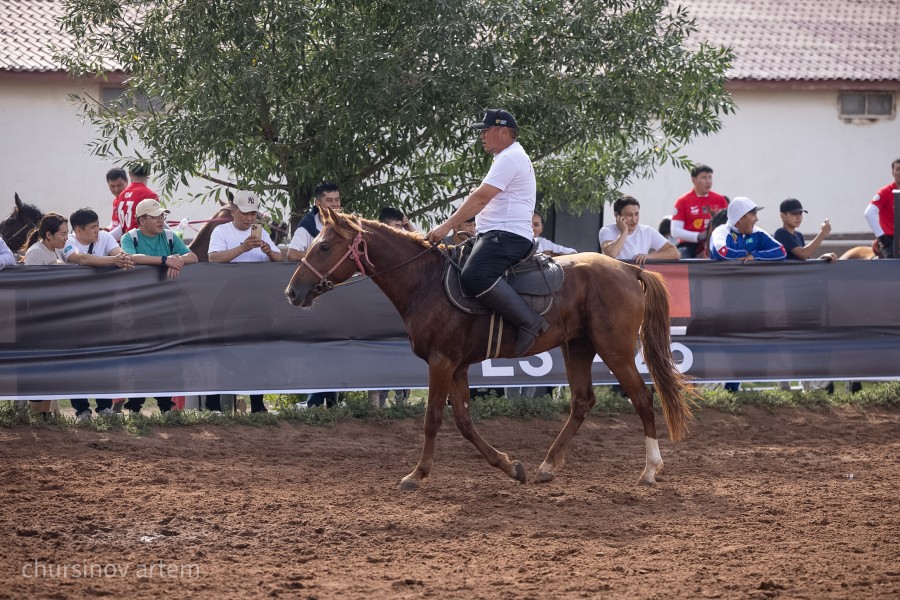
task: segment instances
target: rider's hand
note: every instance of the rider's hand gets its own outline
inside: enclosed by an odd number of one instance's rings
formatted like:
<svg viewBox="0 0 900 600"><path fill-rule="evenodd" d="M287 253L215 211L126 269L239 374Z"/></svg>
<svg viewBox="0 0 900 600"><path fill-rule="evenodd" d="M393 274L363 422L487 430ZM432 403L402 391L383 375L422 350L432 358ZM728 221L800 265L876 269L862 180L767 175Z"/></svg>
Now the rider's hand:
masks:
<svg viewBox="0 0 900 600"><path fill-rule="evenodd" d="M821 226L821 232L826 236L830 234L831 230L831 226L828 218L826 218L823 222Z"/></svg>
<svg viewBox="0 0 900 600"><path fill-rule="evenodd" d="M441 242L448 235L451 228L446 221L437 227L429 231L426 235L426 240L432 243L436 244Z"/></svg>

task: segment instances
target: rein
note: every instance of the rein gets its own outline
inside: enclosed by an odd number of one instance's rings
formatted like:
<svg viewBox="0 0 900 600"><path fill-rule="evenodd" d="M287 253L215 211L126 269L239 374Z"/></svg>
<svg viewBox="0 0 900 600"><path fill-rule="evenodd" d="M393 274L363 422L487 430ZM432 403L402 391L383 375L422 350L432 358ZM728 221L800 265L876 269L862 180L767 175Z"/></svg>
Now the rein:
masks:
<svg viewBox="0 0 900 600"><path fill-rule="evenodd" d="M28 218L28 222L19 229L16 232L9 236L11 240L16 237L24 231L34 229L38 227L38 224Z"/></svg>

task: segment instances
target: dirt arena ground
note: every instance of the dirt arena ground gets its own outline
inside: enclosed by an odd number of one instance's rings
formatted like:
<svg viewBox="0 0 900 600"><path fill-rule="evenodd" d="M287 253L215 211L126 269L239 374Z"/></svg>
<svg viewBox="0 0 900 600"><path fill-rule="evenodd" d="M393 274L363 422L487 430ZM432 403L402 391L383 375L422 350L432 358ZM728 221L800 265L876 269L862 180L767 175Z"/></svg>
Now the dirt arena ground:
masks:
<svg viewBox="0 0 900 600"><path fill-rule="evenodd" d="M446 420L439 437L436 465L428 485L416 493L399 492L396 483L416 464L422 439L420 422L344 423L331 428L302 426L157 428L148 436L43 428L0 428L0 598L376 598L692 598L900 598L900 525L897 472L900 449L900 412L881 409L797 410L764 411L752 408L737 416L705 410L687 441L661 444L666 466L655 489L635 486L644 462L643 442L637 417L591 418L575 439L566 468L552 484L522 486L488 466ZM478 426L489 441L525 462L532 476L563 422L491 420Z"/></svg>

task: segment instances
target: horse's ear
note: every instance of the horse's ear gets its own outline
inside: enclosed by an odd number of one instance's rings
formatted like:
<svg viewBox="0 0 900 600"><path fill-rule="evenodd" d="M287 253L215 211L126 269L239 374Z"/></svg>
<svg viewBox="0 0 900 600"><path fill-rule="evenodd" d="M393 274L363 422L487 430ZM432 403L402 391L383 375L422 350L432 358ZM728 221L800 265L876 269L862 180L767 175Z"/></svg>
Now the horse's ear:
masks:
<svg viewBox="0 0 900 600"><path fill-rule="evenodd" d="M15 192L14 195L15 204L18 209L22 209L22 202L17 192Z"/></svg>
<svg viewBox="0 0 900 600"><path fill-rule="evenodd" d="M337 214L331 209L327 207L319 207L319 212L320 218L324 226L332 226L336 225L337 219Z"/></svg>
<svg viewBox="0 0 900 600"><path fill-rule="evenodd" d="M234 200L234 196L232 192L228 189L226 189L225 192L228 202L223 202L220 197L220 203L222 206L226 206L229 204L233 204Z"/></svg>

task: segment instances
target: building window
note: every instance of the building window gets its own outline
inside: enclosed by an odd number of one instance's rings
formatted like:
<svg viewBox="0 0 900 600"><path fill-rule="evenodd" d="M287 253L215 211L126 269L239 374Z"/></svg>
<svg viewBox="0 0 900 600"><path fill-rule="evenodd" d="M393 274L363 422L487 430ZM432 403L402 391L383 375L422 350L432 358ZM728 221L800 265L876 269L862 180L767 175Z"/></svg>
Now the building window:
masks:
<svg viewBox="0 0 900 600"><path fill-rule="evenodd" d="M134 107L144 112L148 112L152 109L159 112L163 104L157 100L152 100L144 94L140 94L136 99L132 100L124 95L125 90L121 87L103 87L101 91L101 101L104 108L108 110L126 109Z"/></svg>
<svg viewBox="0 0 900 600"><path fill-rule="evenodd" d="M841 92L839 96L839 108L841 117L848 120L857 119L865 119L872 120L876 119L893 118L895 109L894 94L890 92Z"/></svg>

